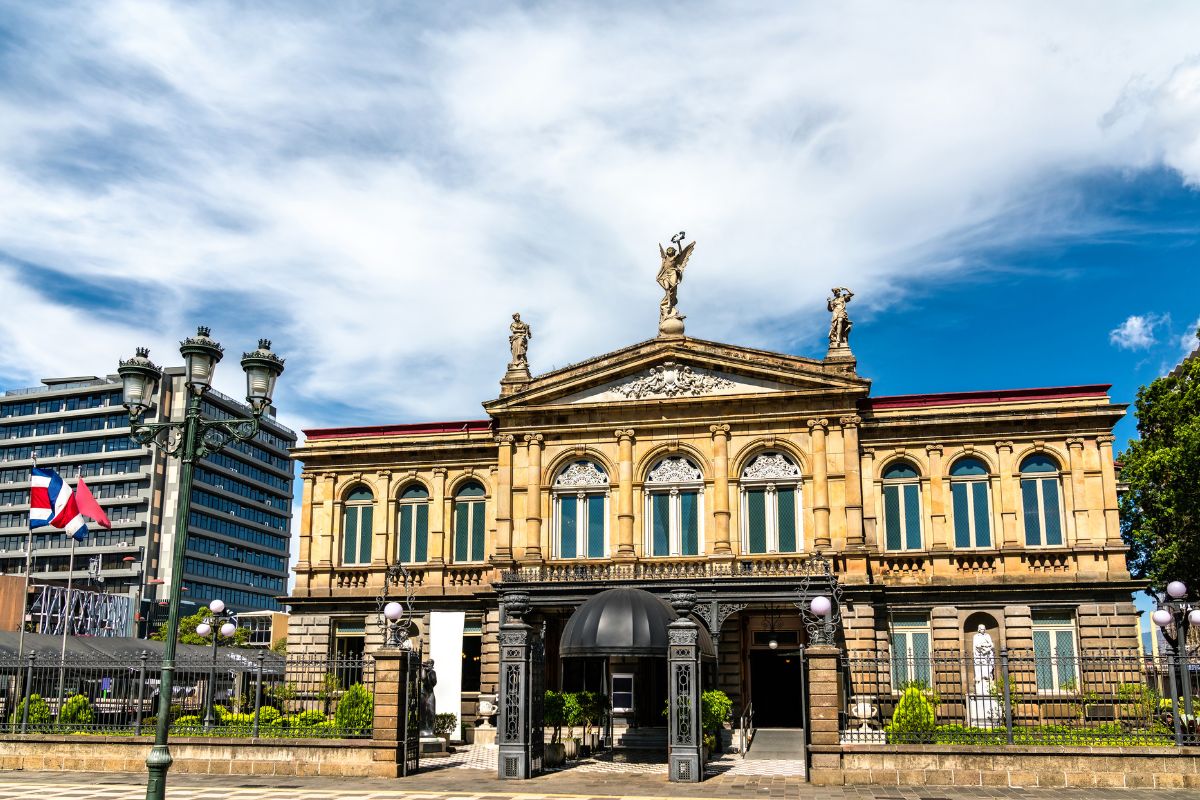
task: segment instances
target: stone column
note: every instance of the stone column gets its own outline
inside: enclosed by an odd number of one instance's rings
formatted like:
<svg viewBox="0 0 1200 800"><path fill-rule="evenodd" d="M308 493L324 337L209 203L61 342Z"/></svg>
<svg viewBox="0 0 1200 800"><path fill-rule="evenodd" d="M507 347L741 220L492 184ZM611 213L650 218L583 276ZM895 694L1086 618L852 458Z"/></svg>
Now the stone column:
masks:
<svg viewBox="0 0 1200 800"><path fill-rule="evenodd" d="M863 521L863 490L859 464L860 455L858 433L861 418L856 415L839 418L842 429L844 456L846 511L847 549L862 549L865 544Z"/></svg>
<svg viewBox="0 0 1200 800"><path fill-rule="evenodd" d="M388 749L374 753L373 777L404 777L416 771L419 757L419 733L408 726L408 711L414 704L408 693L413 684L411 671L419 669L419 659L415 650L379 649L372 653L375 662L374 695L374 719L372 729L372 740L388 745Z"/></svg>
<svg viewBox="0 0 1200 800"><path fill-rule="evenodd" d="M839 723L839 712L844 706L841 695L838 666L840 651L836 646L814 645L803 649L808 671L808 718L810 749L810 762L809 781L817 785L839 785L843 783Z"/></svg>
<svg viewBox="0 0 1200 800"><path fill-rule="evenodd" d="M338 563L337 553L339 528L340 524L336 498L336 483L337 477L336 473L328 472L321 476L324 483L323 514L327 536L321 559L318 563L318 567L327 569Z"/></svg>
<svg viewBox="0 0 1200 800"><path fill-rule="evenodd" d="M542 434L535 433L524 436L528 452L527 491L526 506L526 546L524 557L526 561L542 561L541 542L541 527L542 523L541 506L541 492L542 450L544 446L544 438Z"/></svg>
<svg viewBox="0 0 1200 800"><path fill-rule="evenodd" d="M671 603L680 617L668 625L668 673L667 680L669 708L668 753L669 780L673 782L698 782L704 779L704 764L701 753L704 732L701 726L701 674L698 641L698 626L688 615L696 600L696 592L688 590L674 590L671 594Z"/></svg>
<svg viewBox="0 0 1200 800"><path fill-rule="evenodd" d="M614 432L619 444L618 479L618 544L616 556L619 559L635 559L634 536L633 456L634 431L630 429L620 429Z"/></svg>
<svg viewBox="0 0 1200 800"><path fill-rule="evenodd" d="M536 646L537 632L521 618L529 611L528 594L512 592L501 597L502 619L499 636L500 654L500 672L497 723L498 761L498 779L529 779L542 770L540 759L534 756L541 753L541 747L534 748L532 681L532 648Z"/></svg>
<svg viewBox="0 0 1200 800"><path fill-rule="evenodd" d="M1102 479L1103 503L1103 511L1105 530L1104 540L1108 546L1123 549L1119 523L1118 500L1112 444L1115 438L1113 435L1100 435L1096 439L1099 450L1099 460Z"/></svg>
<svg viewBox="0 0 1200 800"><path fill-rule="evenodd" d="M496 438L498 445L498 462L496 498L496 511L497 533L495 559L498 563L507 564L513 562L512 541L513 527L512 516L513 448L515 437L511 434L499 434Z"/></svg>
<svg viewBox="0 0 1200 800"><path fill-rule="evenodd" d="M827 550L831 547L829 509L828 471L826 453L826 435L828 428L828 420L824 418L807 420L812 444L814 511L815 532L814 539L815 550Z"/></svg>
<svg viewBox="0 0 1200 800"><path fill-rule="evenodd" d="M939 443L926 445L929 469L929 484L930 500L929 504L931 520L930 542L923 543L927 549L940 550L949 550L952 544L947 537L945 498L945 482L943 476L942 462L943 446Z"/></svg>
<svg viewBox="0 0 1200 800"><path fill-rule="evenodd" d="M436 467L432 470L433 476L430 509L428 555L430 564L438 566L446 564L444 556L446 539L445 498L447 469L440 467Z"/></svg>
<svg viewBox="0 0 1200 800"><path fill-rule="evenodd" d="M1088 521L1088 511L1085 486L1083 439L1076 437L1066 439L1069 456L1069 463L1072 505L1075 533L1075 540L1073 544L1077 546L1092 543Z"/></svg>
<svg viewBox="0 0 1200 800"><path fill-rule="evenodd" d="M382 470L377 473L378 481L376 486L377 494L376 507L383 509L383 520L374 520L374 526L377 530L372 537L372 566L383 567L389 563L389 554L397 551L394 543L397 510L396 501L391 489L391 471Z"/></svg>
<svg viewBox="0 0 1200 800"><path fill-rule="evenodd" d="M714 554L726 556L732 555L730 535L729 481L728 474L728 445L730 428L729 424L714 424L709 427L713 442L714 499L713 508L715 527Z"/></svg>

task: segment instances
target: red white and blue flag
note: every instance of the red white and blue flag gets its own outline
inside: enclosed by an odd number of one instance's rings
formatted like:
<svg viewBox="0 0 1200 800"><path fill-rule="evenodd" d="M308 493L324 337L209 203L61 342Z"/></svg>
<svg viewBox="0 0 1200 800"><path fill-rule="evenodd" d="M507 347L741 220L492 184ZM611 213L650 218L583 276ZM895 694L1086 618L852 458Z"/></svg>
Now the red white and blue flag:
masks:
<svg viewBox="0 0 1200 800"><path fill-rule="evenodd" d="M31 494L29 516L31 529L48 526L61 529L79 541L86 539L88 530L83 517L78 509L73 492L56 472L51 470L34 467L31 472Z"/></svg>

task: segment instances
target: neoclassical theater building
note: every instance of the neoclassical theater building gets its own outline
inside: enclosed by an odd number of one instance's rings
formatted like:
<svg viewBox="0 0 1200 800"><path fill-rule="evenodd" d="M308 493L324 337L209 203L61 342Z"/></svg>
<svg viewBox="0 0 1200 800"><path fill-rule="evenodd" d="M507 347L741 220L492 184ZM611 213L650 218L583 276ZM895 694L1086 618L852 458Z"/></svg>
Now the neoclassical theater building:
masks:
<svg viewBox="0 0 1200 800"><path fill-rule="evenodd" d="M944 651L966 653L977 625L985 625L998 647L1027 650L1060 665L1086 649L1137 648L1137 621L1118 517L1111 430L1125 411L1098 385L874 397L849 347L848 291L834 290L828 354L817 359L689 338L678 315L669 247L660 277L665 293L657 337L534 377L526 359L529 326L514 315L510 340L514 359L480 420L310 430L295 456L304 463L302 520L289 637L289 652L354 657L382 643L377 602L389 562L405 563L416 595L415 642L437 662L439 711L460 709L465 738L481 723L477 700L497 692L499 595L516 588L529 594L535 625L545 624L547 685L604 690L622 724L662 725L666 662L654 658L558 659L557 646L564 624L578 604L608 587L633 586L664 595L677 586L695 590L718 657L709 677L741 708L753 698L759 725L799 726L803 708L793 653L807 638L795 603L815 554L827 560L841 595L837 644L850 650L890 653L899 659Z"/></svg>

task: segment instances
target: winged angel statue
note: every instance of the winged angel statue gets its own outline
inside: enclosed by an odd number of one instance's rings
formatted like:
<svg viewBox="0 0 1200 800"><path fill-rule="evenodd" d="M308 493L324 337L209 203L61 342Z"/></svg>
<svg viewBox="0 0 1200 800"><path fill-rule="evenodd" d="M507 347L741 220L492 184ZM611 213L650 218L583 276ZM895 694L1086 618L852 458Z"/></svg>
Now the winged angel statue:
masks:
<svg viewBox="0 0 1200 800"><path fill-rule="evenodd" d="M671 238L672 245L664 249L660 243L661 266L656 279L658 283L663 289L665 294L660 304L660 322L673 318L683 320L677 309L677 289L682 280L684 270L695 246L694 241L685 247L682 244L686 234L682 231Z"/></svg>

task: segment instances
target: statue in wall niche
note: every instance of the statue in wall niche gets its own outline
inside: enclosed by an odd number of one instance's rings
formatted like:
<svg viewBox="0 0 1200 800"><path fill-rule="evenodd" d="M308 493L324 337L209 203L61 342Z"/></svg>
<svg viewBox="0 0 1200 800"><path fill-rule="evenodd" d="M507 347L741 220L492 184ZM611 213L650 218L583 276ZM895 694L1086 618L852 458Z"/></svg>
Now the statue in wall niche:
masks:
<svg viewBox="0 0 1200 800"><path fill-rule="evenodd" d="M521 320L519 313L512 314L513 321L510 325L510 333L509 340L512 357L510 367L528 367L527 357L528 349L528 343L532 336L530 326Z"/></svg>
<svg viewBox="0 0 1200 800"><path fill-rule="evenodd" d="M422 663L422 672L420 694L420 736L425 737L433 737L436 718L436 701L434 691L437 681L433 658Z"/></svg>
<svg viewBox="0 0 1200 800"><path fill-rule="evenodd" d="M660 323L668 318L682 319L677 309L677 289L682 280L684 270L695 246L695 241L685 247L681 244L687 235L682 231L671 237L672 245L664 249L660 243L661 266L656 278L657 282L664 291L664 297L660 304Z"/></svg>
<svg viewBox="0 0 1200 800"><path fill-rule="evenodd" d="M849 348L848 338L853 324L847 314L846 307L854 295L850 290L844 287L835 287L831 290L833 295L827 301L827 308L832 314L828 338L830 348Z"/></svg>
<svg viewBox="0 0 1200 800"><path fill-rule="evenodd" d="M989 691L995 674L995 646L992 638L988 633L985 625L980 624L972 639L972 646L975 684L977 693L983 694Z"/></svg>

